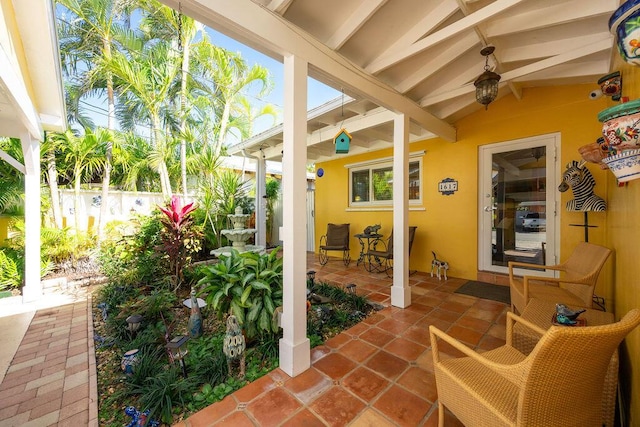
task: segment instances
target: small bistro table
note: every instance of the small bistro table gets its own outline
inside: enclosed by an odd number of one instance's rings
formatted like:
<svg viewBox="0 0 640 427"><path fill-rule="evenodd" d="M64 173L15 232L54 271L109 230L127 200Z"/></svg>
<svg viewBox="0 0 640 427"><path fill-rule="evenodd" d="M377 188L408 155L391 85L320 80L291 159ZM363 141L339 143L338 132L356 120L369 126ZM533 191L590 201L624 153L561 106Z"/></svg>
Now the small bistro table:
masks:
<svg viewBox="0 0 640 427"><path fill-rule="evenodd" d="M358 239L361 248L358 260L356 264L357 266L364 261L365 256L368 249L372 240L374 241L382 237L382 234L376 234L378 233L371 234L367 234L361 233L353 235ZM365 243L366 240L366 245Z"/></svg>
<svg viewBox="0 0 640 427"><path fill-rule="evenodd" d="M617 349L611 359L606 376L603 390L602 413L602 425L609 427L614 425L616 396L618 381L618 372L619 360ZM548 329L552 324L552 318L556 310L555 303L534 298L530 300L520 316L543 329ZM520 323L515 323L513 330L513 346L524 354L529 354L540 339L540 335ZM588 309L578 317L586 320L586 326L595 326L613 323L615 319L612 313L592 309ZM581 327L579 326L565 326L569 327Z"/></svg>

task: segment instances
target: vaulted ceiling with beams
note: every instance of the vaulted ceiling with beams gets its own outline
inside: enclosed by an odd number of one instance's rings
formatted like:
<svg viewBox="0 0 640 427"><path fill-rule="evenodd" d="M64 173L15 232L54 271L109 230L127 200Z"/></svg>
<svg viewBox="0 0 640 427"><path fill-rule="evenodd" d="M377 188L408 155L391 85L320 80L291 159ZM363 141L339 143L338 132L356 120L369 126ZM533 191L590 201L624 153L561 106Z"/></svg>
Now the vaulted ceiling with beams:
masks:
<svg viewBox="0 0 640 427"><path fill-rule="evenodd" d="M474 81L484 68L485 59L479 52L487 44L495 45L495 51L489 58L490 69L501 75L498 98L511 95L521 100L524 88L594 82L609 72L614 40L608 29L608 19L620 4L617 0L266 0L181 0L180 7L205 24L273 57L280 58L284 51L295 53L295 37L307 44L307 50L316 50L318 55L309 54L310 76L348 94L344 103L338 99L309 112L307 145L309 162L335 157L332 140L343 124L353 136L351 154L387 148L392 144L392 111L404 112L412 117L411 141L437 136L455 141L454 123L484 106L476 103ZM262 152L268 159L278 159L282 150L282 129L276 127L239 144L230 151ZM229 12L224 3L238 5L239 13ZM336 72L335 62L348 73ZM175 7L178 0L162 0Z"/></svg>

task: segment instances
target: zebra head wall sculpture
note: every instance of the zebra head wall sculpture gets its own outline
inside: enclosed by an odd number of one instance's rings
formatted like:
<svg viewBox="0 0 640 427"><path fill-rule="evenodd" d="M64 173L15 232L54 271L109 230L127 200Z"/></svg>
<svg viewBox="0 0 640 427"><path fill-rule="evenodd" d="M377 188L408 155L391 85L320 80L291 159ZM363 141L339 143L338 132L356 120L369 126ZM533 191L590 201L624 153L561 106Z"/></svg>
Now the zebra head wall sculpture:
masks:
<svg viewBox="0 0 640 427"><path fill-rule="evenodd" d="M606 211L606 202L600 197L594 194L595 181L589 170L585 166L585 161L578 162L574 160L567 164L566 169L562 176L562 181L558 188L559 192L564 192L571 188L573 192L574 199L570 200L565 204L568 211Z"/></svg>

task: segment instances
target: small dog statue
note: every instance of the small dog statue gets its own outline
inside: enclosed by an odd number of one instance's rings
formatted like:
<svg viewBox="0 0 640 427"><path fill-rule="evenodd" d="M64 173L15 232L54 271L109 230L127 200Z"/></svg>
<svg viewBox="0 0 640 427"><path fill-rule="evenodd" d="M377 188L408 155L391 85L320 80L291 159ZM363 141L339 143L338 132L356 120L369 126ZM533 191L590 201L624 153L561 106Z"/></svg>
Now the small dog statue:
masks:
<svg viewBox="0 0 640 427"><path fill-rule="evenodd" d="M436 253L432 250L433 258L431 268L431 277L433 277L435 271L439 280L441 280L441 275L444 275L444 279L448 281L447 275L447 271L449 268L449 264L445 261L437 259Z"/></svg>

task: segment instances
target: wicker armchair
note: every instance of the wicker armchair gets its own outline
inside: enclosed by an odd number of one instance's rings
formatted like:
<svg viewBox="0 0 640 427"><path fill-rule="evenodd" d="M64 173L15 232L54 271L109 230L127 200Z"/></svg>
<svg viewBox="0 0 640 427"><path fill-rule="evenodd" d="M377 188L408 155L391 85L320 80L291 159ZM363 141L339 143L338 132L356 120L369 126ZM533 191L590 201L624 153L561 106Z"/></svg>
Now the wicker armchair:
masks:
<svg viewBox="0 0 640 427"><path fill-rule="evenodd" d="M439 407L439 426L443 427L445 408L451 411L465 426L547 426L600 426L602 421L601 405L604 380L612 355L626 335L640 323L640 309L633 309L619 322L601 326L585 327L553 326L546 332L511 312L507 313L507 340L505 345L494 350L478 353L431 325L430 333ZM511 346L514 321L544 334L533 350L527 357ZM447 353L451 354L451 346L463 353L465 357L440 356L439 339L447 344Z"/></svg>
<svg viewBox="0 0 640 427"><path fill-rule="evenodd" d="M546 266L512 261L508 262L510 284L511 308L518 313L522 312L531 298L535 298L575 306L589 308L593 307L593 295L599 274L611 252L608 248L584 242L580 242L576 247L570 257L563 263L551 266ZM558 278L529 275L522 277L515 277L513 271L514 267L523 267L561 271L562 277Z"/></svg>
<svg viewBox="0 0 640 427"><path fill-rule="evenodd" d="M392 277L393 267L393 229L390 235L386 242L381 238L371 241L366 256L366 260L364 265L366 270L370 272L385 272L388 277ZM411 254L411 250L413 243L417 226L409 226L409 255Z"/></svg>
<svg viewBox="0 0 640 427"><path fill-rule="evenodd" d="M345 266L348 266L350 262L350 250L349 246L350 234L350 224L337 224L329 223L327 226L327 234L320 237L319 256L319 261L321 265L325 265L329 261L328 251L342 251L342 258Z"/></svg>

